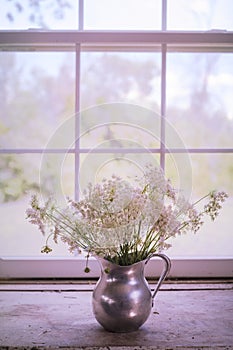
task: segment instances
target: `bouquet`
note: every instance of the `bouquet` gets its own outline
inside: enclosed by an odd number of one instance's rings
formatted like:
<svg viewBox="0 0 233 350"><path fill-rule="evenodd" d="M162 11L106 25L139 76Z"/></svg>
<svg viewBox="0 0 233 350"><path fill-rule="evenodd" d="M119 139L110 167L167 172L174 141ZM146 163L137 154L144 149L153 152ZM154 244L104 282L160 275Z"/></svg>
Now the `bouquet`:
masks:
<svg viewBox="0 0 233 350"><path fill-rule="evenodd" d="M51 237L57 244L59 238L69 245L69 251L82 250L88 252L87 257L91 254L95 256L100 256L118 265L127 266L151 257L155 253L163 251L171 246L167 239L191 231L196 233L203 224L203 219L206 215L215 220L227 196L225 192L212 191L194 203L187 201L172 185L170 181L165 178L162 170L147 164L142 178L135 178L135 185L115 175L108 179L103 179L101 183L95 185L89 184L80 201L75 201L68 198L66 207L60 208L54 199L50 198L42 205L36 195L32 196L30 206L26 212L28 221L38 226L43 235L47 235L46 243L41 252L48 253L52 250L48 242ZM197 205L202 203L202 208L197 210ZM86 267L86 273L90 269Z"/></svg>

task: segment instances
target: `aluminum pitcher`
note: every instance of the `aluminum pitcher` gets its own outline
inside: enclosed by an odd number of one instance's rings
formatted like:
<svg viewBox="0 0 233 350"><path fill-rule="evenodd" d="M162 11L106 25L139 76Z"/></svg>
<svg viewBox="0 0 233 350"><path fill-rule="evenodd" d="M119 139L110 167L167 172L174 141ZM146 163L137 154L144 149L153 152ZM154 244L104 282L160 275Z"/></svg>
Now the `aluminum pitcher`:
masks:
<svg viewBox="0 0 233 350"><path fill-rule="evenodd" d="M149 316L153 305L154 298L162 283L170 271L171 263L169 258L163 254L153 254L150 258L133 264L128 266L122 266L112 263L105 259L97 257L101 267L101 275L93 292L92 302L93 308L93 312L97 321L102 325L105 330L112 332L129 332L136 331L139 327L145 323ZM156 257L161 258L164 262L164 269L152 294L144 274L144 269L151 257Z"/></svg>

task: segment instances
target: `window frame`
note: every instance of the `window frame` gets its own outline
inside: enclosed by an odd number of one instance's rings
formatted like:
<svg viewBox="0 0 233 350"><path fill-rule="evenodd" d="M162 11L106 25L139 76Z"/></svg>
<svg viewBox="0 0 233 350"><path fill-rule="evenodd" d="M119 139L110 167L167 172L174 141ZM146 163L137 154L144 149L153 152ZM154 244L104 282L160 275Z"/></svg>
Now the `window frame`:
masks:
<svg viewBox="0 0 233 350"><path fill-rule="evenodd" d="M113 31L109 32L101 31L24 31L0 31L0 51L23 51L27 50L44 51L74 51L76 56L76 69L75 114L80 113L80 96L79 92L80 76L80 56L82 51L114 51L161 52L161 62L162 66L161 75L161 141L159 149L149 150L160 155L160 162L163 169L165 166L165 155L172 152L177 153L187 152L191 154L198 153L214 154L233 153L233 148L211 148L169 149L165 148L166 89L166 54L171 51L184 52L233 52L233 32L217 31L200 32L148 31ZM99 276L99 269L96 260L91 260L92 271L88 276L83 273L84 258L24 258L11 257L7 258L0 258L0 278L30 278L55 277L59 278L69 277L90 278ZM233 277L233 258L229 257L217 258L172 258L172 270L169 277L181 277ZM76 141L74 149L68 151L75 154L75 198L78 199L78 175L80 155L89 151L88 149L82 149L79 144L79 134L80 128L78 117L75 125ZM0 154L44 153L45 149L1 149ZM152 259L147 270L147 277L158 275L157 259ZM57 153L63 153L68 150L56 150ZM56 151L46 149L47 154ZM81 30L83 21L79 20ZM121 153L128 150L118 149ZM165 18L161 26L165 27Z"/></svg>

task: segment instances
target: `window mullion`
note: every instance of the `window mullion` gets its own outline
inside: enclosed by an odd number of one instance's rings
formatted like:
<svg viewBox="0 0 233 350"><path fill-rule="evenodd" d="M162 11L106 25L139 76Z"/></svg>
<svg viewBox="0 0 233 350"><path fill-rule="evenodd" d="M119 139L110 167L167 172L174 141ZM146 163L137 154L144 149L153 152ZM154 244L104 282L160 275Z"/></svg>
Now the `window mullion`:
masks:
<svg viewBox="0 0 233 350"><path fill-rule="evenodd" d="M74 193L75 200L79 200L79 179L80 159L80 46L78 43L76 46L76 69L75 76L76 74L75 95L75 195Z"/></svg>
<svg viewBox="0 0 233 350"><path fill-rule="evenodd" d="M167 0L162 0L162 31L166 31L167 29Z"/></svg>
<svg viewBox="0 0 233 350"><path fill-rule="evenodd" d="M82 31L84 27L84 5L83 0L79 0L79 31Z"/></svg>
<svg viewBox="0 0 233 350"><path fill-rule="evenodd" d="M166 44L162 44L162 48L161 59L162 60L161 65L161 125L160 146L161 151L160 156L160 165L163 170L165 170L165 153L166 149L165 144L165 126L166 106L166 60L167 46Z"/></svg>

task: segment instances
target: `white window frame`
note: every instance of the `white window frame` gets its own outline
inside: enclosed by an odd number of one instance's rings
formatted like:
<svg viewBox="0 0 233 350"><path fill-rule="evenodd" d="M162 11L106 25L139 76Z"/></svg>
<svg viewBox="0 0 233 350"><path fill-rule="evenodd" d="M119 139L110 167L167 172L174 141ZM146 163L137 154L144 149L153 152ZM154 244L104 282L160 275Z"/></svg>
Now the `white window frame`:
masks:
<svg viewBox="0 0 233 350"><path fill-rule="evenodd" d="M188 52L233 52L233 32L208 31L204 32L144 31L83 31L83 20L82 11L80 11L79 26L79 31L0 31L0 50L9 51L25 51L29 50L42 51L74 51L76 56L76 93L75 112L77 116L80 111L79 81L80 73L80 55L82 51L116 51L161 52L162 61L161 86L161 141L159 149L149 149L153 153L158 153L160 157L160 164L164 169L166 153L183 153L183 149L166 149L165 142L166 91L166 60L167 52L173 51ZM84 258L16 258L0 258L0 278L82 278L91 278L99 276L99 268L96 260L91 258L91 272L87 275L83 272L85 264ZM221 258L178 258L172 259L172 269L169 277L193 278L198 277L202 278L209 277L221 278L233 276L233 259L225 257ZM80 148L78 140L73 149L68 151L75 154L75 169L76 173L75 192L75 198L78 199L78 175L80 155L89 151L89 149ZM233 153L233 148L197 148L184 149L191 154L198 153L214 154ZM0 154L44 153L45 149L0 149ZM157 259L152 259L147 268L147 277L153 277L158 275L161 263L157 263ZM77 117L76 122L76 139L79 140L79 121ZM162 28L166 28L166 18L163 14ZM60 149L55 152L66 153L66 149ZM55 150L46 149L46 153L53 153ZM120 153L129 151L128 150L118 149ZM79 9L83 9L82 2ZM118 151L114 147L114 152ZM102 152L107 152L103 148Z"/></svg>

